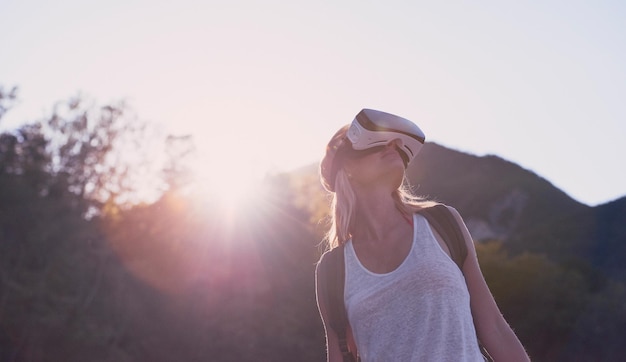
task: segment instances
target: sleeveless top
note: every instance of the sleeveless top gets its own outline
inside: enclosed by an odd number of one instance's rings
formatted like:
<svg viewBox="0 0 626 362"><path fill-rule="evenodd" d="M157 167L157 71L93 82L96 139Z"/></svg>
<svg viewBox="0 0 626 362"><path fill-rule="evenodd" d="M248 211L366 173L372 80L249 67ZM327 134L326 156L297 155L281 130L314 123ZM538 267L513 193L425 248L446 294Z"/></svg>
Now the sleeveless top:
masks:
<svg viewBox="0 0 626 362"><path fill-rule="evenodd" d="M461 270L439 245L426 219L416 213L413 217L413 243L408 256L394 271L383 274L374 273L365 268L358 259L351 241L347 242L345 250L346 276L344 296L348 317L362 362L380 361L484 361L479 348L470 308L469 293Z"/></svg>

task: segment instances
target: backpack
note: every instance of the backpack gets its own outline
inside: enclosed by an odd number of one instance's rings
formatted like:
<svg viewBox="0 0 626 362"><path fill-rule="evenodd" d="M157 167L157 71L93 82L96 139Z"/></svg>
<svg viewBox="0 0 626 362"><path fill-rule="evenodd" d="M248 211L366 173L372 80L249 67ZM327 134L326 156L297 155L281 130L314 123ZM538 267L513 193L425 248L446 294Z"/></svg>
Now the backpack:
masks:
<svg viewBox="0 0 626 362"><path fill-rule="evenodd" d="M336 247L322 255L317 267L317 281L321 294L317 298L323 298L327 307L328 321L329 326L336 332L344 362L355 362L359 359L350 328L344 302L345 263L344 254L344 246ZM438 204L422 209L416 212L423 216L434 229L443 239L449 249L453 260L461 270L468 252L463 233L455 217L445 204ZM480 351L488 362L493 360L479 342Z"/></svg>

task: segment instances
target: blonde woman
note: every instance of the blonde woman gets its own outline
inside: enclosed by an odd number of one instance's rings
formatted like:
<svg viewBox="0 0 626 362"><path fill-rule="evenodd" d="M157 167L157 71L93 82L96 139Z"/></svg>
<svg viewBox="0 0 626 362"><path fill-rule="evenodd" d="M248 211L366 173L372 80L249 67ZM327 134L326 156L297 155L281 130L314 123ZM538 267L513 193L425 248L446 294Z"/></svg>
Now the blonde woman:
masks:
<svg viewBox="0 0 626 362"><path fill-rule="evenodd" d="M457 266L451 256L450 247L419 212L435 203L413 196L405 185L405 169L422 147L425 138L418 126L404 118L376 110L365 109L359 112L352 123L341 128L330 140L320 166L321 183L333 196L331 215L332 220L327 240L331 249L341 248L345 274L343 300L354 344L349 354L330 323L329 311L334 307L325 296L327 282L320 283L320 271L329 263L326 252L321 258L316 273L319 312L325 325L328 361L343 361L356 356L363 361L482 361L486 358L479 348L479 341L495 361L529 361L528 355L501 313L481 274L472 239L459 213L447 206L460 228L468 252L462 263Z"/></svg>

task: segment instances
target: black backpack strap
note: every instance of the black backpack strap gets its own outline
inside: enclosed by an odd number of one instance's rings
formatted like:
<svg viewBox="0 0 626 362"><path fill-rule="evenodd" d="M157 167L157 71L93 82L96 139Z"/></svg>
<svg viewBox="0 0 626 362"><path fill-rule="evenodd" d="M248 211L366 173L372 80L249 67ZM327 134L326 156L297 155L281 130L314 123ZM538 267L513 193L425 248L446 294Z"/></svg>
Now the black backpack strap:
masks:
<svg viewBox="0 0 626 362"><path fill-rule="evenodd" d="M355 358L348 346L348 329L349 323L345 307L344 298L345 269L344 248L342 245L325 253L322 257L318 266L318 282L324 295L318 297L324 298L325 304L327 308L328 320L329 326L334 330L338 337L339 347L343 357L344 362L354 362Z"/></svg>
<svg viewBox="0 0 626 362"><path fill-rule="evenodd" d="M418 213L426 218L429 223L442 237L449 249L452 258L461 270L468 253L467 247L463 233L458 222L446 205L442 204L436 204L436 205L419 210Z"/></svg>

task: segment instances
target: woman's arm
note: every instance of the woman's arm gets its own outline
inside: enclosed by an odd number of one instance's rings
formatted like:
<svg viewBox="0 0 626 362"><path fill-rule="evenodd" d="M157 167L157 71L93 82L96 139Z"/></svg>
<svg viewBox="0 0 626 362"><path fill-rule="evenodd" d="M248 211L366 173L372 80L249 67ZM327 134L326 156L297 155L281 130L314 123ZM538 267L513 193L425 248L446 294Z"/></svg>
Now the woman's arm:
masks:
<svg viewBox="0 0 626 362"><path fill-rule="evenodd" d="M326 295L326 291L320 286L318 273L319 269L319 264L316 273L316 288L317 304L325 329L327 353L327 362L343 362L343 357L339 347L338 337L335 332L330 326L328 320L328 315L327 311L326 298L322 297Z"/></svg>
<svg viewBox="0 0 626 362"><path fill-rule="evenodd" d="M461 227L467 246L468 254L463 266L463 270L470 296L470 304L478 337L484 346L495 361L530 361L529 357L521 343L502 315L487 285L480 269L473 240L461 216L455 209L450 207L453 214Z"/></svg>

